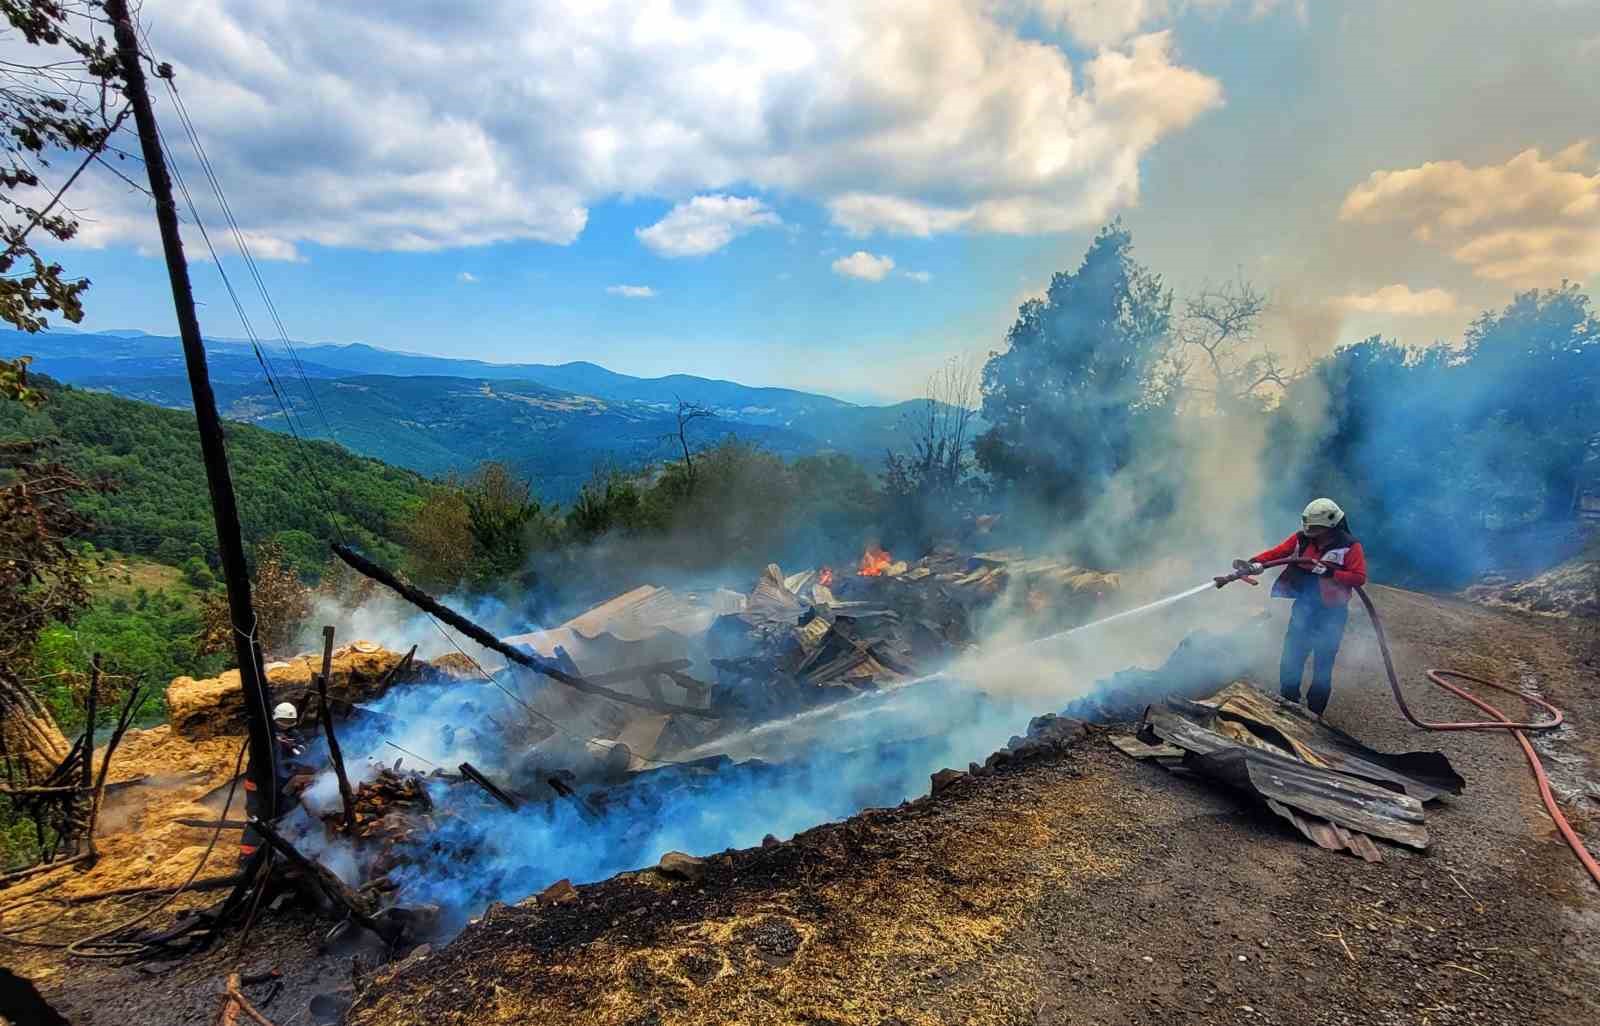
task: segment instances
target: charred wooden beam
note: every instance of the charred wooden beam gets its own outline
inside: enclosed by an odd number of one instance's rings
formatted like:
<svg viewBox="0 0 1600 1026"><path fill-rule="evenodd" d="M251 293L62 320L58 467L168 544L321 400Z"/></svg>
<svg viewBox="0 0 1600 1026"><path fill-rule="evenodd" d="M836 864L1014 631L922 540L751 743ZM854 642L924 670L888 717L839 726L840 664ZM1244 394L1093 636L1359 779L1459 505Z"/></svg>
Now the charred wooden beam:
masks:
<svg viewBox="0 0 1600 1026"><path fill-rule="evenodd" d="M547 783L559 796L572 802L586 821L595 822L600 818L599 813L592 807L569 785L559 777L552 775L547 778Z"/></svg>
<svg viewBox="0 0 1600 1026"><path fill-rule="evenodd" d="M659 713L685 715L709 719L720 718L710 710L662 702L630 695L599 686L584 678L532 657L507 644L490 632L440 603L424 592L398 579L386 570L340 543L331 547L339 558L357 572L383 585L417 607L435 616L480 645L498 653L509 660L583 693Z"/></svg>
<svg viewBox="0 0 1600 1026"><path fill-rule="evenodd" d="M408 652L381 676L377 684L377 690L380 695L401 673L406 672L413 663L418 647L415 643Z"/></svg>
<svg viewBox="0 0 1600 1026"><path fill-rule="evenodd" d="M463 762L458 767L459 772L465 777L477 784L491 796L507 807L513 810L520 808L521 802L513 795L503 790L468 762Z"/></svg>
<svg viewBox="0 0 1600 1026"><path fill-rule="evenodd" d="M330 677L335 628L326 624L323 628L324 648L321 673L317 675L316 684L322 711L321 720L328 745L330 760L335 771L342 801L346 828L352 830L356 827L355 803L328 703L328 681Z"/></svg>
<svg viewBox="0 0 1600 1026"><path fill-rule="evenodd" d="M331 901L347 910L351 920L389 942L396 940L399 933L391 926L387 926L374 917L369 902L346 885L333 873L301 852L269 823L252 816L249 821L273 849L286 858L293 866L309 876Z"/></svg>
<svg viewBox="0 0 1600 1026"><path fill-rule="evenodd" d="M64 859L41 863L31 867L0 876L0 889L4 888L48 871L65 866L88 861L90 856L86 852Z"/></svg>

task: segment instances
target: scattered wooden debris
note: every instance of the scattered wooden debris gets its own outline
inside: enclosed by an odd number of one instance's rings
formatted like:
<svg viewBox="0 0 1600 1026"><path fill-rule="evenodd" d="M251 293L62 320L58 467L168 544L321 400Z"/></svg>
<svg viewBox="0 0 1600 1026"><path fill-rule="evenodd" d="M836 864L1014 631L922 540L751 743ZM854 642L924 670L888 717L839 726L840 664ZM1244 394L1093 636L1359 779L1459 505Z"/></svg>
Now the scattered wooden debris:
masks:
<svg viewBox="0 0 1600 1026"><path fill-rule="evenodd" d="M465 777L475 783L496 800L508 808L514 810L518 809L522 803L519 799L505 791L490 780L468 762L462 762L458 767L459 772Z"/></svg>

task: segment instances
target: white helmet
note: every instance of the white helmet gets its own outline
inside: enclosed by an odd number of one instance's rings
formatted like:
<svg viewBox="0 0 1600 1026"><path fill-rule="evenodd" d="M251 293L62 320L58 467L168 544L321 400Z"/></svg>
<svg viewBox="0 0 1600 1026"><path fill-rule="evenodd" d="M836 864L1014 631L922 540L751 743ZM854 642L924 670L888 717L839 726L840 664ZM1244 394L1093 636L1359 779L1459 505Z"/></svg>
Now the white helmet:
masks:
<svg viewBox="0 0 1600 1026"><path fill-rule="evenodd" d="M279 704L273 710L272 717L275 723L281 726L293 725L298 719L298 713L295 706L287 701Z"/></svg>
<svg viewBox="0 0 1600 1026"><path fill-rule="evenodd" d="M1307 528L1314 527L1332 528L1345 518L1344 511L1332 500L1326 497L1314 499L1304 509L1302 515L1303 526Z"/></svg>

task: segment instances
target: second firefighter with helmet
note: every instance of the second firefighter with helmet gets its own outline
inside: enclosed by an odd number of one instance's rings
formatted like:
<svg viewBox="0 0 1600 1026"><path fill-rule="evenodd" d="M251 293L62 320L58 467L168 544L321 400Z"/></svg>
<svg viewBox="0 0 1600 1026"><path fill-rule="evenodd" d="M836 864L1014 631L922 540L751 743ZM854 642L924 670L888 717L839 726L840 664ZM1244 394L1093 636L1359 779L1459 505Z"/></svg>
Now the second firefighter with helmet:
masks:
<svg viewBox="0 0 1600 1026"><path fill-rule="evenodd" d="M1354 589L1367 583L1367 566L1361 543L1352 535L1345 512L1330 498L1316 498L1302 510L1302 528L1277 545L1255 555L1248 562L1250 570L1259 573L1263 563L1292 558L1298 561L1285 566L1272 587L1272 596L1293 599L1279 670L1280 693L1289 701L1300 702L1302 681L1308 658L1312 664L1311 684L1305 699L1311 712L1321 717L1331 696L1333 668L1348 619L1348 604Z"/></svg>

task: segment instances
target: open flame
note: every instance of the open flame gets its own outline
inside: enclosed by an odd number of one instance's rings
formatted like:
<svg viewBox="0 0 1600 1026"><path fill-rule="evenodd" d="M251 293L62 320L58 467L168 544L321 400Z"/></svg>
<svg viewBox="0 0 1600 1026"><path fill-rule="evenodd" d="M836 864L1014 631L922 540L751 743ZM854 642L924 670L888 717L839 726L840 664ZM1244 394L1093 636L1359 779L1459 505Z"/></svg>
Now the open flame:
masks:
<svg viewBox="0 0 1600 1026"><path fill-rule="evenodd" d="M876 545L869 545L863 555L857 573L862 576L880 576L888 569L892 562L892 557L887 551Z"/></svg>

